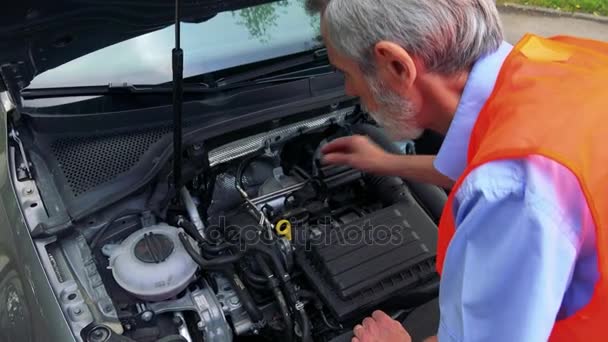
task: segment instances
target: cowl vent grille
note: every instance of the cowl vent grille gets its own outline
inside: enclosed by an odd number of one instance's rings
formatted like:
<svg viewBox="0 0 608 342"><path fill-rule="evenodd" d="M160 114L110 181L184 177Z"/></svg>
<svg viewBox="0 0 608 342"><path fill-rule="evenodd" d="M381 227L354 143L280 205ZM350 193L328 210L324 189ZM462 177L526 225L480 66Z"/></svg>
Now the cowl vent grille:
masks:
<svg viewBox="0 0 608 342"><path fill-rule="evenodd" d="M128 171L138 163L143 154L166 134L170 132L170 128L156 128L144 131L96 136L62 138L52 143L51 148L68 183L74 196L77 197L104 183L112 180L121 174Z"/></svg>

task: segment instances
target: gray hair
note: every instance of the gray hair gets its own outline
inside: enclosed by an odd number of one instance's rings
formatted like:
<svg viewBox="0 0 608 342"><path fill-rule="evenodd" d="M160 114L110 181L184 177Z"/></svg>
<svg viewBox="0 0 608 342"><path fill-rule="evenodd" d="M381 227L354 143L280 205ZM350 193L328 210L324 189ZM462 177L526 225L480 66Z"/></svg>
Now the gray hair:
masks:
<svg viewBox="0 0 608 342"><path fill-rule="evenodd" d="M420 58L429 71L444 74L451 74L465 70L474 64L477 59L498 49L503 40L503 29L494 0L307 0L307 10L322 12L328 39L338 52L358 62L365 73L371 73L375 68L373 61L373 47L380 41L386 40L399 44L412 55Z"/></svg>

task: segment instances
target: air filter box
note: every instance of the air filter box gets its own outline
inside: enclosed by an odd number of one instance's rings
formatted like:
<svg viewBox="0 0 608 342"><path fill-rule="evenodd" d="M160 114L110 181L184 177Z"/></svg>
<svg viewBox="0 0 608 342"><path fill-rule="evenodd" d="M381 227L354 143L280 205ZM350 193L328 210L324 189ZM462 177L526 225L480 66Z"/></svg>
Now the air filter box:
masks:
<svg viewBox="0 0 608 342"><path fill-rule="evenodd" d="M437 227L420 206L411 201L404 201L345 223L326 224L310 227L313 237L305 246L300 246L296 253L298 261L306 276L335 316L342 321L352 318L363 310L371 309L390 299L396 293L405 294L409 291L413 291L426 281L436 276L435 263L437 236Z"/></svg>

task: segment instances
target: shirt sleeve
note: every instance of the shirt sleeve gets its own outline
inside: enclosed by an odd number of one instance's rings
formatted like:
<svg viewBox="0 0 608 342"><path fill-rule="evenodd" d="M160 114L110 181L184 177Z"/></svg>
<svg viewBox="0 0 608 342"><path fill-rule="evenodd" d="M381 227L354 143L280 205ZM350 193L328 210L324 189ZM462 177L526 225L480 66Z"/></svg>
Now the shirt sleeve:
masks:
<svg viewBox="0 0 608 342"><path fill-rule="evenodd" d="M441 280L440 299L441 316L438 336L440 342L451 341L538 342L548 339L571 279L577 256L579 242L575 227L570 227L572 220L567 216L550 189L544 189L539 177L530 174L530 167L524 161L499 161L482 166L471 173L463 183L456 196L455 211L456 232L447 252Z"/></svg>

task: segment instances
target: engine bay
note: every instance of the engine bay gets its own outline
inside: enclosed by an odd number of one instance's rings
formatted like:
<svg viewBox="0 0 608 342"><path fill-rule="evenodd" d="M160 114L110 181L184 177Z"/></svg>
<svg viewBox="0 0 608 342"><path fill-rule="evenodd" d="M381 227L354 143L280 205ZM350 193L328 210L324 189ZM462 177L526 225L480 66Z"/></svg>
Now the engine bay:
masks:
<svg viewBox="0 0 608 342"><path fill-rule="evenodd" d="M395 177L376 176L346 167L322 165L320 148L336 138L355 134L382 137L381 131L349 109L287 124L265 132L260 132L209 148L213 144L191 144L186 155L187 175L183 188L174 191L168 190L160 176L153 185L114 205L107 206L101 215L92 214L74 224L76 229L58 239L48 240L40 247L53 284L73 328L77 327L82 341L235 341L251 339L286 341L340 341L347 337L353 326L377 308L402 319L418 307L437 296L438 280L435 270L436 223L406 181ZM131 205L136 202L151 203L155 206ZM381 146L391 143L386 141L377 141Z"/></svg>

